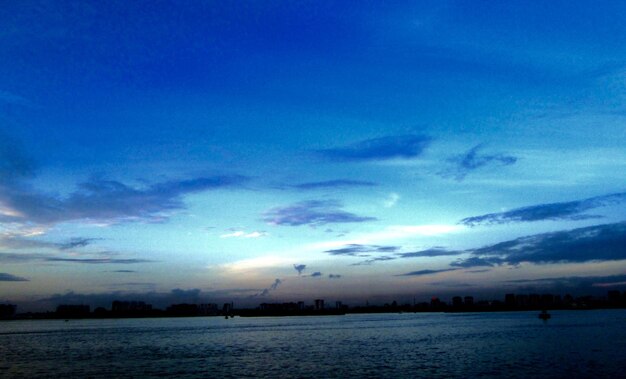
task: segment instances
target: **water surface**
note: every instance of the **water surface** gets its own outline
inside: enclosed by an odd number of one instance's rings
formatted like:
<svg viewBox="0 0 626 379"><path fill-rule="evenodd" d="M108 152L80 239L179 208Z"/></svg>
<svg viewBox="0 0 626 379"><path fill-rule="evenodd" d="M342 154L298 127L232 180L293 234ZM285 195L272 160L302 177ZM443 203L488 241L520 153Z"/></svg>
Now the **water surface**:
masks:
<svg viewBox="0 0 626 379"><path fill-rule="evenodd" d="M310 317L243 318L225 319L217 317L142 319L8 321L0 323L0 377L159 377L163 376L240 378L245 377L293 377L304 378L344 377L360 378L459 377L620 377L626 370L626 310L602 310L598 311L554 311L549 321L538 320L536 312L469 313L449 314L428 313L382 314Z"/></svg>

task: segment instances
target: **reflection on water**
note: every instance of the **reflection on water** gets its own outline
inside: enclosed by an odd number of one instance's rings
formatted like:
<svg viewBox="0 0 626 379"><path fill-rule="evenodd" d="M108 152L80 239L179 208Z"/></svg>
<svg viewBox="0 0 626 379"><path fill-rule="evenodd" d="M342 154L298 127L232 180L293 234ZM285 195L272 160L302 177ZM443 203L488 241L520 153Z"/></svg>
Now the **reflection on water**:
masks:
<svg viewBox="0 0 626 379"><path fill-rule="evenodd" d="M529 377L619 377L626 369L626 310L606 310L602 311L554 311L550 320L544 323L535 312L442 314L387 314L314 317L254 318L194 318L154 319L13 321L0 323L0 377L144 377L169 375L179 377L290 377L309 378L332 377Z"/></svg>

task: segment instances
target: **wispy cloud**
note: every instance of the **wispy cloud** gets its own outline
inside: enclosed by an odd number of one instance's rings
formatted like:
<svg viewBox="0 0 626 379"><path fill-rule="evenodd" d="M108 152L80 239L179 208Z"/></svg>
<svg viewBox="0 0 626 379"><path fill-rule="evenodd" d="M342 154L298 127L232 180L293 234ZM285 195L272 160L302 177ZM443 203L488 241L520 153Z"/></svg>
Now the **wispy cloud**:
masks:
<svg viewBox="0 0 626 379"><path fill-rule="evenodd" d="M267 235L267 233L263 231L258 231L246 232L242 230L237 230L221 235L220 234L220 238L257 238L262 237Z"/></svg>
<svg viewBox="0 0 626 379"><path fill-rule="evenodd" d="M310 182L293 185L289 187L300 190L312 190L331 189L335 189L355 187L372 187L378 185L375 183L370 181L366 181L345 179L337 179L333 180L314 182Z"/></svg>
<svg viewBox="0 0 626 379"><path fill-rule="evenodd" d="M397 246L390 246L370 245L354 244L350 244L342 248L327 250L323 252L333 255L356 256L369 256L365 253L380 253L395 252L400 248Z"/></svg>
<svg viewBox="0 0 626 379"><path fill-rule="evenodd" d="M93 178L87 182L80 184L78 190L65 198L38 192L29 187L16 185L10 186L0 186L0 202L13 211L14 215L0 214L0 221L27 222L43 224L53 224L61 222L81 220L111 223L130 221L139 221L154 222L167 220L172 211L183 209L182 195L214 189L241 186L246 182L247 177L236 176L223 176L201 177L184 180L160 182L141 188L132 187L118 181Z"/></svg>
<svg viewBox="0 0 626 379"><path fill-rule="evenodd" d="M571 262L608 261L626 259L626 222L598 225L570 230L533 235L502 242L484 247L466 251L472 253L468 259L461 259L450 264L455 267L465 267L490 266L504 264L517 265L524 262L539 264Z"/></svg>
<svg viewBox="0 0 626 379"><path fill-rule="evenodd" d="M322 275L322 273L320 272L314 272L309 276L312 277L321 277Z"/></svg>
<svg viewBox="0 0 626 379"><path fill-rule="evenodd" d="M480 144L475 146L466 153L449 158L448 163L452 166L438 173L444 177L452 177L459 181L463 180L469 173L485 166L494 165L506 166L511 165L517 162L517 158L513 156L499 153L500 154L481 154L479 151L484 147Z"/></svg>
<svg viewBox="0 0 626 379"><path fill-rule="evenodd" d="M32 249L39 248L59 250L67 250L76 249L88 246L95 241L101 240L97 238L87 238L81 237L73 238L64 242L51 242L43 240L35 239L31 237L26 237L21 233L0 233L0 248L17 249Z"/></svg>
<svg viewBox="0 0 626 379"><path fill-rule="evenodd" d="M434 270L428 269L409 272L404 274L396 275L397 276L420 276L433 275L445 272L454 271L458 270L455 268L452 268L448 269L444 269Z"/></svg>
<svg viewBox="0 0 626 379"><path fill-rule="evenodd" d="M525 279L507 280L506 283L542 288L546 287L553 288L559 288L569 291L579 289L586 291L594 287L599 288L605 288L617 286L621 287L626 284L626 275L622 274L617 275L599 276L571 276L555 277L531 279Z"/></svg>
<svg viewBox="0 0 626 379"><path fill-rule="evenodd" d="M514 209L506 212L492 213L463 219L458 223L469 226L497 224L502 224L514 222L528 222L546 220L578 220L599 217L592 215L585 215L584 212L596 208L619 204L626 201L626 193L622 192L600 196L574 201L542 204Z"/></svg>
<svg viewBox="0 0 626 379"><path fill-rule="evenodd" d="M102 258L71 258L51 257L44 259L49 262L66 262L71 263L94 264L127 264L150 263L155 262L155 261L143 259L124 259Z"/></svg>
<svg viewBox="0 0 626 379"><path fill-rule="evenodd" d="M28 279L10 274L8 273L0 273L0 282L16 282L29 281Z"/></svg>
<svg viewBox="0 0 626 379"><path fill-rule="evenodd" d="M377 257L372 258L352 264L350 265L353 266L359 266L370 265L376 262L385 261L389 261L397 259L397 257L393 256L379 256Z"/></svg>
<svg viewBox="0 0 626 379"><path fill-rule="evenodd" d="M389 208L394 207L397 203L399 201L400 197L397 193L391 193L385 200L383 203L384 207Z"/></svg>
<svg viewBox="0 0 626 379"><path fill-rule="evenodd" d="M402 258L428 257L451 256L465 253L462 251L454 251L439 247L418 251L402 253L399 253L398 256Z"/></svg>
<svg viewBox="0 0 626 379"><path fill-rule="evenodd" d="M336 161L355 161L384 160L398 158L413 158L421 155L425 149L431 142L432 138L424 135L399 135L397 136L389 136L364 140L347 146L318 150L317 153L328 159Z"/></svg>
<svg viewBox="0 0 626 379"><path fill-rule="evenodd" d="M342 204L335 200L311 200L297 203L289 206L273 208L263 214L263 221L276 225L299 226L301 225L318 226L331 223L346 223L363 222L377 220L373 217L369 217L359 216L341 209Z"/></svg>

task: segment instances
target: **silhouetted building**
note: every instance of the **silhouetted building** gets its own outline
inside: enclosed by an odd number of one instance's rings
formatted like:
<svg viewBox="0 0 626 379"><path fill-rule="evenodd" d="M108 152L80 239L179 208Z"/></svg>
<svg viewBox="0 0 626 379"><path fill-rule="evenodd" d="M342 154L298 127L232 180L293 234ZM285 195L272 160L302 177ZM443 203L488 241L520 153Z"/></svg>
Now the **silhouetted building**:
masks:
<svg viewBox="0 0 626 379"><path fill-rule="evenodd" d="M183 303L181 304L173 304L166 308L166 312L171 315L176 316L198 316L198 306L195 304L189 304Z"/></svg>
<svg viewBox="0 0 626 379"><path fill-rule="evenodd" d="M436 309L438 309L442 307L442 304L439 298L437 297L432 297L430 303L431 308Z"/></svg>
<svg viewBox="0 0 626 379"><path fill-rule="evenodd" d="M209 316L213 316L218 314L218 305L213 303L210 303L206 304L200 304L198 307L198 312L200 315Z"/></svg>
<svg viewBox="0 0 626 379"><path fill-rule="evenodd" d="M474 305L474 300L473 296L465 296L464 299L464 304L469 307Z"/></svg>
<svg viewBox="0 0 626 379"><path fill-rule="evenodd" d="M56 310L56 314L61 317L72 318L79 318L88 317L90 313L90 305L59 305Z"/></svg>
<svg viewBox="0 0 626 379"><path fill-rule="evenodd" d="M611 306L619 306L622 301L621 292L617 290L609 290L607 294L608 301Z"/></svg>
<svg viewBox="0 0 626 379"><path fill-rule="evenodd" d="M541 297L541 306L544 307L550 307L554 305L554 296L551 294L543 294Z"/></svg>
<svg viewBox="0 0 626 379"><path fill-rule="evenodd" d="M340 301L336 301L336 309L342 309L342 302Z"/></svg>
<svg viewBox="0 0 626 379"><path fill-rule="evenodd" d="M515 294L511 294L511 293L505 295L505 305L508 307L514 307L516 304L516 299Z"/></svg>
<svg viewBox="0 0 626 379"><path fill-rule="evenodd" d="M459 296L454 296L452 299L452 306L455 307L460 307L463 305L463 301L461 297Z"/></svg>
<svg viewBox="0 0 626 379"><path fill-rule="evenodd" d="M224 303L222 310L223 313L226 314L230 313L232 312L234 307L232 302L230 303Z"/></svg>
<svg viewBox="0 0 626 379"><path fill-rule="evenodd" d="M323 310L324 308L324 300L322 299L316 299L315 302L315 310Z"/></svg>
<svg viewBox="0 0 626 379"><path fill-rule="evenodd" d="M5 318L10 318L14 316L17 308L16 305L10 304L0 304L0 318L7 319Z"/></svg>
<svg viewBox="0 0 626 379"><path fill-rule="evenodd" d="M118 312L127 313L135 313L144 312L152 310L152 305L146 303L142 301L113 301L111 310L115 313L120 313Z"/></svg>

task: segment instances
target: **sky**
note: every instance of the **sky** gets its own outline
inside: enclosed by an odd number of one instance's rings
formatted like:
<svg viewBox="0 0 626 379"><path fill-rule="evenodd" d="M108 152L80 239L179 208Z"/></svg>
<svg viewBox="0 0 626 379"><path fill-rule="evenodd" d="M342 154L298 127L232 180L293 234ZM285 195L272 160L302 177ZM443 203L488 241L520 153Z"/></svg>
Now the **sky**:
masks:
<svg viewBox="0 0 626 379"><path fill-rule="evenodd" d="M626 56L626 3L618 1L484 2L477 1L389 2L367 1L187 1L3 1L0 11L0 300L17 304L19 310L46 310L64 302L109 306L112 299L146 300L160 306L175 302L233 302L244 307L264 302L338 300L355 305L472 295L478 298L503 298L505 293L605 294L608 289L626 290Z"/></svg>

